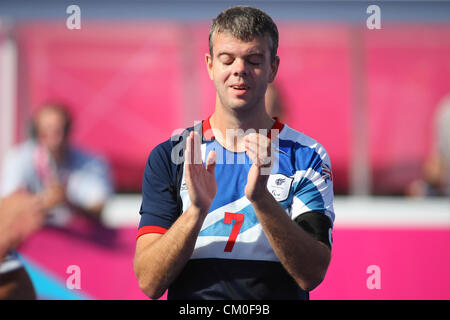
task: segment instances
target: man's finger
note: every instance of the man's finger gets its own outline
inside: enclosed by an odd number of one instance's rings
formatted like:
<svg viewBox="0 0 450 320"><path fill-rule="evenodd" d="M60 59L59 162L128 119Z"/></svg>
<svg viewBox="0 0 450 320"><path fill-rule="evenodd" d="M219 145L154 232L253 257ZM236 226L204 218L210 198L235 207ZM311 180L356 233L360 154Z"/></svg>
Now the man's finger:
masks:
<svg viewBox="0 0 450 320"><path fill-rule="evenodd" d="M216 164L217 160L217 155L215 150L213 150L209 152L206 162L206 170L211 173L214 174Z"/></svg>
<svg viewBox="0 0 450 320"><path fill-rule="evenodd" d="M266 155L270 155L272 152L273 147L271 143L271 140L266 137L263 136L258 134L250 134L244 138L245 147L248 148L255 148L258 154Z"/></svg>
<svg viewBox="0 0 450 320"><path fill-rule="evenodd" d="M184 154L184 159L186 164L192 164L193 162L192 156L193 140L193 134L191 131L190 133L186 140L186 146Z"/></svg>
<svg viewBox="0 0 450 320"><path fill-rule="evenodd" d="M271 140L266 136L256 133L250 133L244 137L244 141L249 142L247 143L252 143L268 145L269 144Z"/></svg>
<svg viewBox="0 0 450 320"><path fill-rule="evenodd" d="M246 151L247 155L253 163L259 166L260 165L258 156L256 151L252 149L247 149Z"/></svg>
<svg viewBox="0 0 450 320"><path fill-rule="evenodd" d="M268 153L267 149L263 149L258 146L251 145L247 145L249 146L246 146L246 150L247 154L252 161L258 166L263 166L267 167L271 165L272 159L272 158Z"/></svg>
<svg viewBox="0 0 450 320"><path fill-rule="evenodd" d="M201 138L198 132L194 131L192 132L193 136L193 156L194 164L203 164L202 156L201 151Z"/></svg>

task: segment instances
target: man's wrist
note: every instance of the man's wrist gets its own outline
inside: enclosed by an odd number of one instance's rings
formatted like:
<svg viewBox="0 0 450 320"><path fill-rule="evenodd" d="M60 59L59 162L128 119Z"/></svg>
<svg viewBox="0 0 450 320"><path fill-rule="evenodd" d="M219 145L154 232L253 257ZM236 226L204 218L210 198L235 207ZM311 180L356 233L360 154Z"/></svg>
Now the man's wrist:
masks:
<svg viewBox="0 0 450 320"><path fill-rule="evenodd" d="M209 211L209 207L207 208L201 208L191 204L189 208L189 209L192 213L193 214L198 216L199 217L205 217L207 215Z"/></svg>
<svg viewBox="0 0 450 320"><path fill-rule="evenodd" d="M249 199L254 208L262 208L266 207L274 201L276 201L272 195L269 191L270 190L265 189L265 190L257 195L251 199Z"/></svg>

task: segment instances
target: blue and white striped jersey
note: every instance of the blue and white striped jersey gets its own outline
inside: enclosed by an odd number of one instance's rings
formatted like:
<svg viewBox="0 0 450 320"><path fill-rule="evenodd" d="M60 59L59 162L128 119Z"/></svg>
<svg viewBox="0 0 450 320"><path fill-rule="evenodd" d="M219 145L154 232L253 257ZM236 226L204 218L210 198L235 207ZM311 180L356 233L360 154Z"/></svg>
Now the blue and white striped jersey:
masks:
<svg viewBox="0 0 450 320"><path fill-rule="evenodd" d="M202 157L204 162L211 149L217 151L217 162L215 170L218 191L196 241L195 248L190 260L180 275L169 288L168 299L308 299L308 293L302 290L282 267L269 242L250 202L245 196L245 189L248 173L252 163L245 152L232 152L224 148L210 132L209 118L200 125L187 129L181 134L157 146L151 153L147 162L143 182L143 198L140 212L141 216L138 236L148 233L164 233L190 205L190 201L184 178L184 163L182 157L185 139L191 130L197 130L202 133ZM330 160L324 148L314 140L276 120L273 130L278 130L279 134L271 134L275 152L275 159L268 181L267 188L289 216L314 237L331 247L331 232L334 220L333 197L333 185Z"/></svg>

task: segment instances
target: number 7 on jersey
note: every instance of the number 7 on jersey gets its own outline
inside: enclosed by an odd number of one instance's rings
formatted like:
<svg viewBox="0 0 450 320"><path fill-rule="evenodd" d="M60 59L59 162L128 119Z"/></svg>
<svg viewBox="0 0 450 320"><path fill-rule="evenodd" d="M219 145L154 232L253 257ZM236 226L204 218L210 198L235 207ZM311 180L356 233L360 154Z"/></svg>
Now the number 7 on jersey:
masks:
<svg viewBox="0 0 450 320"><path fill-rule="evenodd" d="M237 213L225 212L224 223L227 224L231 224L233 220L235 221L234 226L233 224L232 230L224 250L224 252L231 252L234 246L235 242L243 223L245 215L240 213Z"/></svg>

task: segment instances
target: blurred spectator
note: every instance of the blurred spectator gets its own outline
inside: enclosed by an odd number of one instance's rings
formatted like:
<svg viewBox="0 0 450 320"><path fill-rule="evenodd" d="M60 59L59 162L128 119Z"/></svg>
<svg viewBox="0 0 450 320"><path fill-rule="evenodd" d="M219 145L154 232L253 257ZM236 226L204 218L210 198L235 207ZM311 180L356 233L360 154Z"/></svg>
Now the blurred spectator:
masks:
<svg viewBox="0 0 450 320"><path fill-rule="evenodd" d="M450 196L450 95L446 95L439 103L434 120L434 134L435 138L433 152L431 156L425 162L423 170L423 178L413 181L407 188L406 194L413 197L434 196Z"/></svg>
<svg viewBox="0 0 450 320"><path fill-rule="evenodd" d="M273 119L273 117L277 117L280 121L282 121L284 113L283 107L282 105L282 101L278 87L273 83L269 83L268 87L267 88L265 97L266 107L266 111Z"/></svg>
<svg viewBox="0 0 450 320"><path fill-rule="evenodd" d="M26 191L32 199L23 199L23 205L33 208L32 201L39 201L39 210L45 213L45 224L58 227L69 227L74 214L81 214L99 223L104 204L112 192L108 166L105 161L70 146L68 138L70 133L71 123L71 116L64 107L58 104L46 104L37 110L33 118L32 129L32 139L12 149L5 157L1 173L0 188L0 197L7 197L5 212L1 219L7 225L5 217L18 215L13 212L22 211L18 198L7 198L19 190ZM22 292L17 283L28 283L29 279L23 268L23 264L15 251L11 250L0 264L3 282L0 282L0 287L8 287L8 292ZM13 239L17 242L23 239L23 235L28 233L27 222L23 226L11 228L7 243ZM13 245L7 245L6 249L12 249ZM24 286L29 289L31 283ZM17 287L11 290L10 286ZM26 220L24 215L22 220Z"/></svg>
<svg viewBox="0 0 450 320"><path fill-rule="evenodd" d="M33 232L43 225L44 215L41 210L42 206L42 202L38 196L23 192L17 192L0 200L0 299L35 299L36 295L29 276L13 249Z"/></svg>
<svg viewBox="0 0 450 320"><path fill-rule="evenodd" d="M48 214L47 223L58 226L67 226L74 212L100 221L102 209L112 190L108 165L104 160L77 149L69 144L69 137L71 126L71 118L68 110L61 105L56 103L44 104L34 115L32 126L32 139L18 146L9 152L4 160L0 184L0 196L4 196L21 189L37 194L42 198L44 209Z"/></svg>

